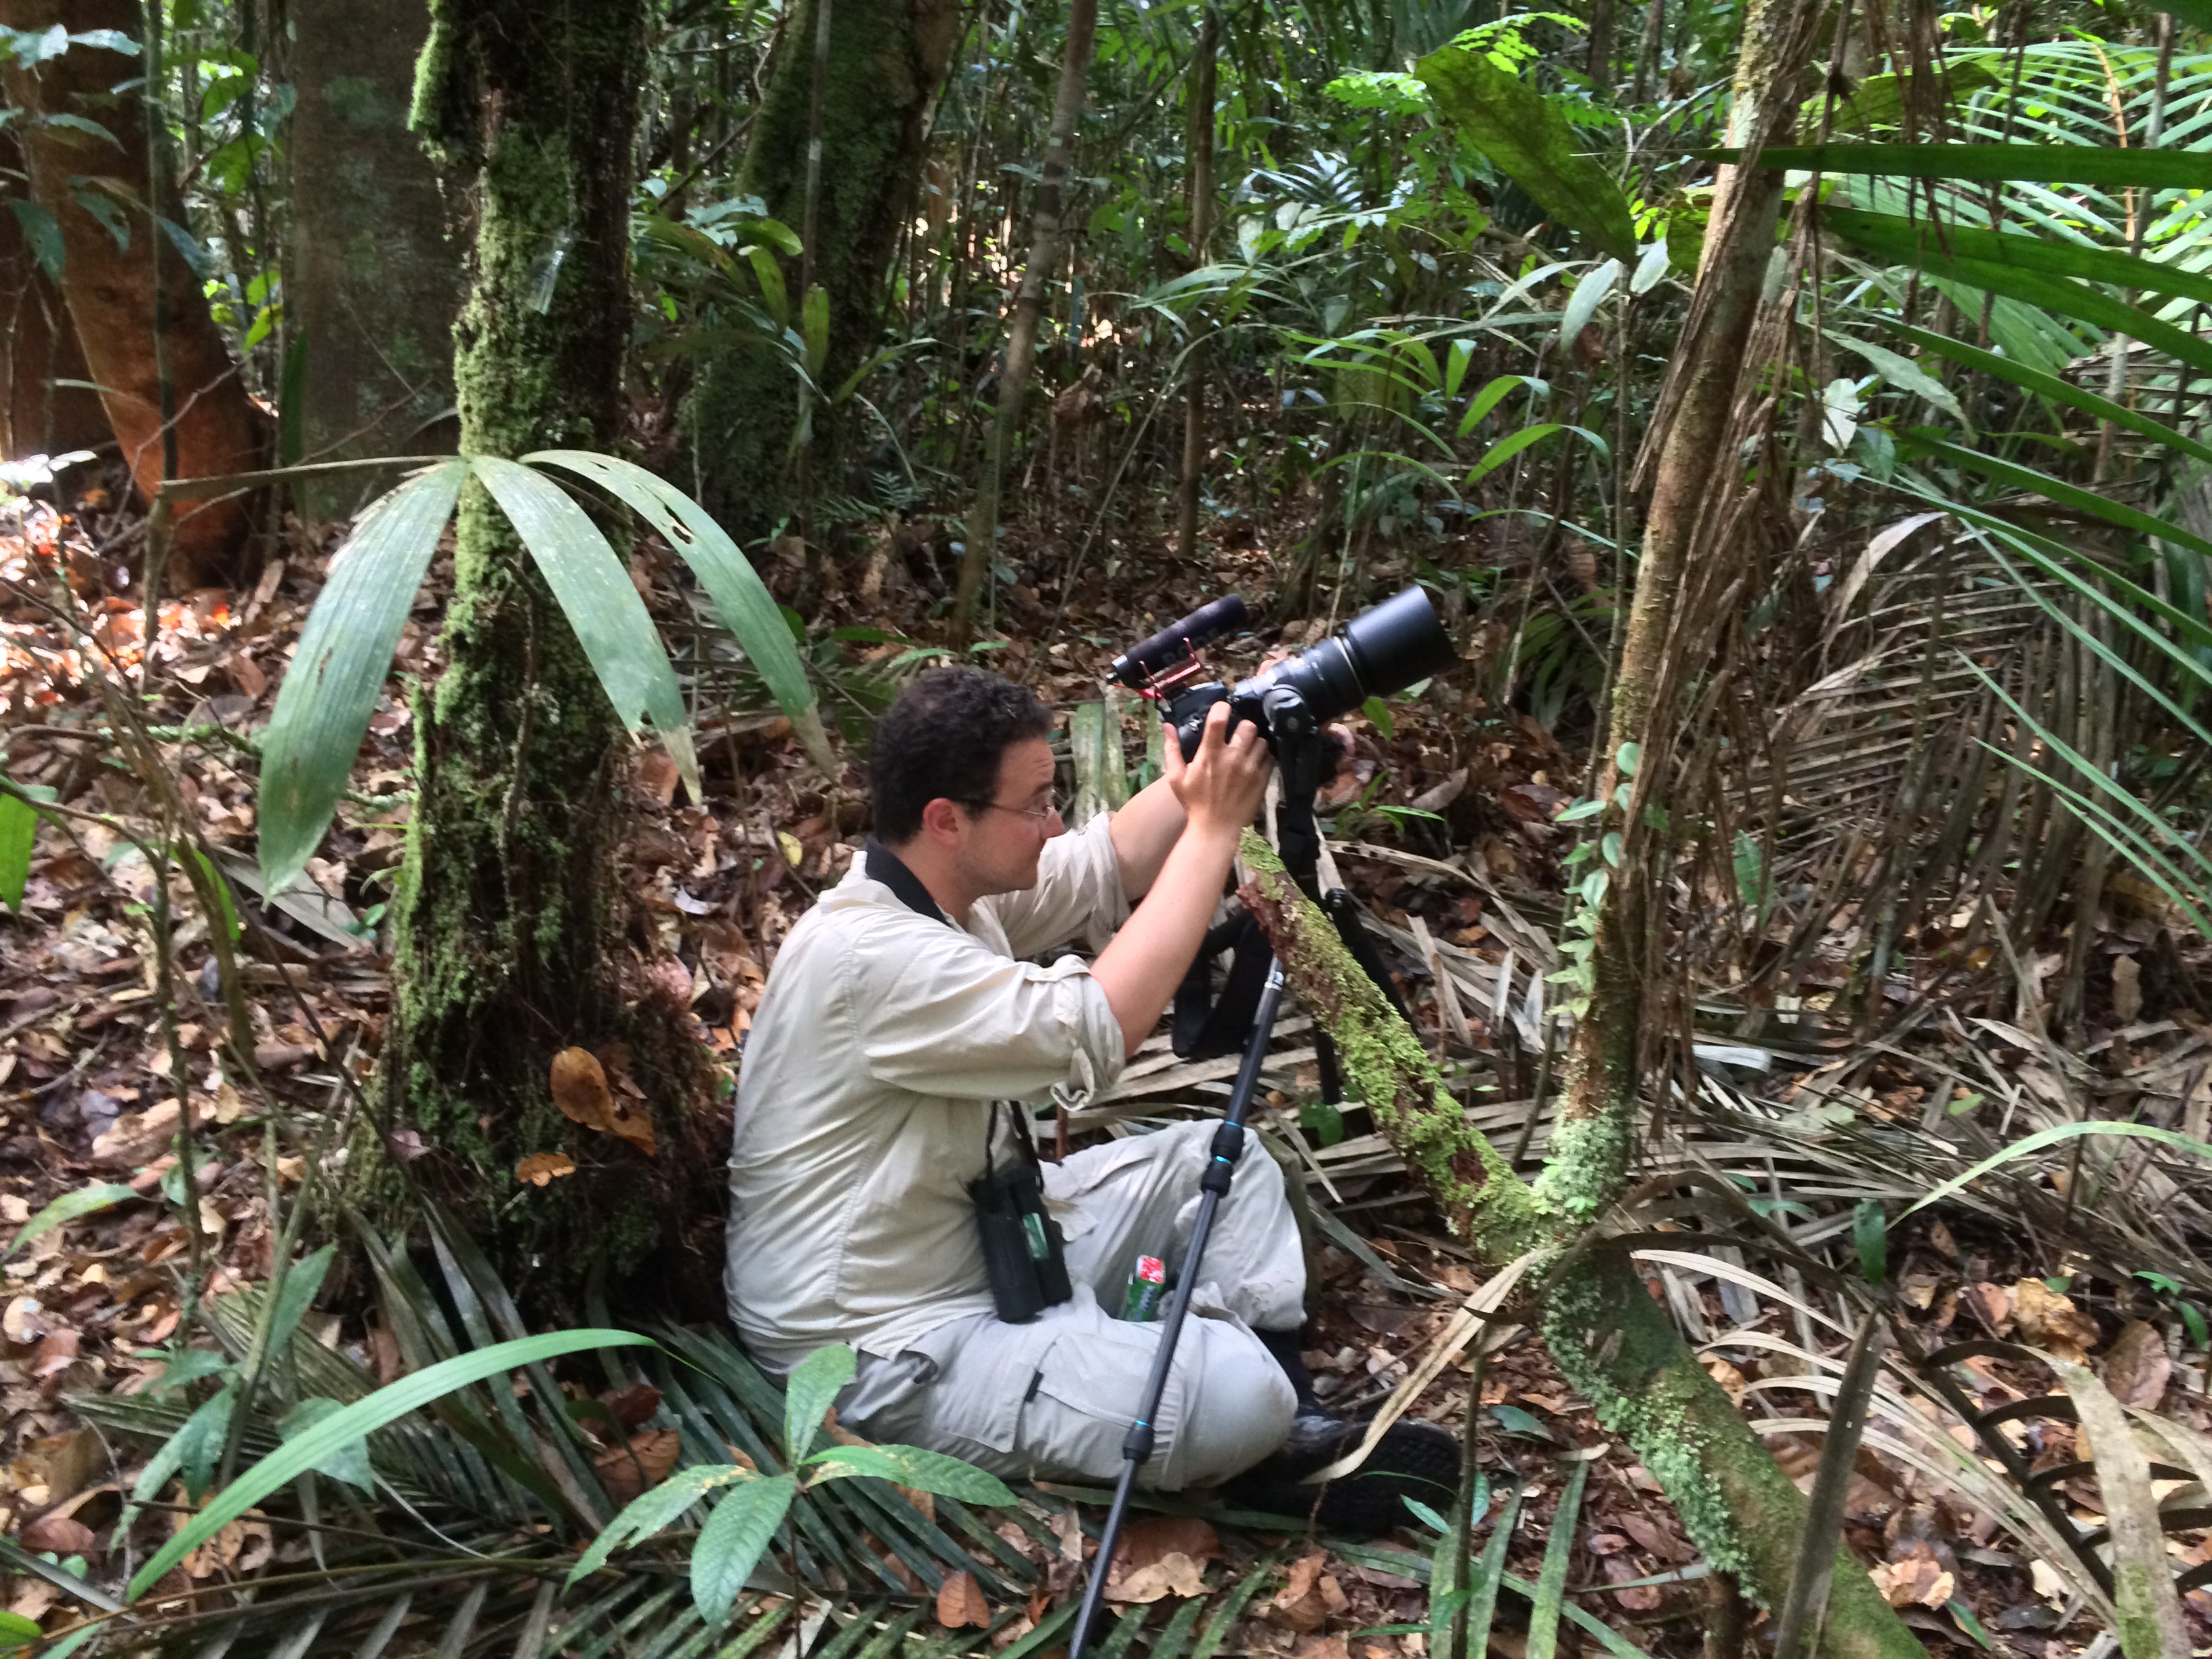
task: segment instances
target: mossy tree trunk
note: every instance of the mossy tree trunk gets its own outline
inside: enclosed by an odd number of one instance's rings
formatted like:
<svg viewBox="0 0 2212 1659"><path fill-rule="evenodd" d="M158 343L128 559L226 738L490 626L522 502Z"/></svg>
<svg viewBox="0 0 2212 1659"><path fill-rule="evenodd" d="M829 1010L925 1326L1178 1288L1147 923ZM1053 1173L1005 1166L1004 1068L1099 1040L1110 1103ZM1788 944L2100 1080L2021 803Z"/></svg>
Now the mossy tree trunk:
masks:
<svg viewBox="0 0 2212 1659"><path fill-rule="evenodd" d="M498 1244L513 1282L542 1289L602 1259L621 1270L655 1243L652 1162L611 1136L576 1128L555 1109L549 1083L551 1058L562 1048L628 1042L661 1123L687 1104L647 1083L653 1003L627 1007L615 977L617 847L626 743L610 702L541 575L488 494L472 482L461 497L441 677L416 706L418 794L397 903L396 1014L386 1056L389 1114L419 1132L433 1153L412 1167L434 1188L500 1218ZM473 201L477 220L466 300L453 338L462 452L512 457L544 447L607 448L616 439L629 309L627 259L630 159L646 52L645 0L434 0L413 120ZM523 1155L563 1150L580 1171L542 1191L519 1187L512 1166Z"/></svg>
<svg viewBox="0 0 2212 1659"><path fill-rule="evenodd" d="M1786 1596L1808 1504L1662 1311L1624 1253L1586 1237L1587 1226L1570 1206L1545 1193L1585 1191L1607 1179L1605 1170L1578 1164L1573 1147L1556 1148L1538 1187L1522 1182L1447 1091L1420 1040L1352 960L1327 917L1294 885L1266 844L1248 835L1243 854L1254 878L1241 894L1276 949L1291 990L1337 1044L1350 1097L1362 1102L1438 1205L1451 1231L1495 1269L1532 1254L1547 1259L1523 1275L1520 1316L1538 1327L1563 1375L1595 1407L1606 1427L1623 1436L1668 1495L1690 1536L1715 1569L1740 1574L1748 1592L1771 1608ZM1820 1651L1827 1659L1921 1659L1924 1650L1850 1553L1839 1551Z"/></svg>
<svg viewBox="0 0 2212 1659"><path fill-rule="evenodd" d="M822 6L830 7L828 51L823 66L811 277L828 295L828 352L818 385L833 392L877 349L892 264L919 184L929 115L960 33L962 10L955 0L803 0L786 18L770 81L747 151L738 190L761 198L769 216L795 229L808 222L807 177L814 131L816 41ZM793 442L800 415L798 378L779 353L744 345L724 349L703 363L687 410L704 503L740 541L763 536L796 511ZM844 410L817 401L811 414L813 477L830 478L845 434ZM784 262L794 314L800 301L799 260Z"/></svg>

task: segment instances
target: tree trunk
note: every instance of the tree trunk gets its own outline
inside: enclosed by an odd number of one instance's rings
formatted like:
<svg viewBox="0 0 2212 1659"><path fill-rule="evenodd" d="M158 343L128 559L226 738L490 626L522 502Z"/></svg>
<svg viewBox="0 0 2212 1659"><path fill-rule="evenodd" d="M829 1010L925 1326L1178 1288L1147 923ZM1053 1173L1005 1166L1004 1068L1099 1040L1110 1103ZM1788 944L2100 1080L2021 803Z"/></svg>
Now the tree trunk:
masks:
<svg viewBox="0 0 2212 1659"><path fill-rule="evenodd" d="M1655 482L1610 708L1596 798L1610 804L1597 829L1620 831L1623 845L1598 908L1583 1002L1565 1069L1554 1158L1538 1190L1581 1219L1592 1219L1617 1194L1627 1167L1648 994L1647 929L1658 924L1651 910L1644 816L1664 773L1673 727L1663 690L1680 592L1694 552L1711 550L1714 532L1735 491L1732 473L1716 474L1744 368L1743 357L1777 237L1784 175L1753 165L1721 168L1696 286L1660 404ZM1745 23L1727 141L1754 154L1793 130L1820 9L1816 0L1754 0ZM1632 771L1632 794L1625 811L1610 805ZM1570 1190L1554 1179L1561 1169L1577 1171L1584 1184ZM1629 744L1640 758L1625 770L1619 757Z"/></svg>
<svg viewBox="0 0 2212 1659"><path fill-rule="evenodd" d="M288 331L298 341L304 363L298 402L301 461L451 451L453 446L453 325L459 299L460 254L448 230L435 172L408 121L416 62L430 27L426 0L388 0L372 7L352 0L290 0L291 64L298 101L289 123L291 254L286 285ZM313 523L347 517L386 481L364 477L301 481L294 492L303 518Z"/></svg>
<svg viewBox="0 0 2212 1659"><path fill-rule="evenodd" d="M1194 51L1189 91L1189 237L1193 269L1206 264L1215 205L1214 164L1216 74L1218 41L1218 19L1210 9L1204 18ZM1193 343L1186 360L1186 400L1182 471L1178 493L1178 550L1186 564L1196 558L1197 523L1206 439L1204 397L1206 351L1203 343Z"/></svg>
<svg viewBox="0 0 2212 1659"><path fill-rule="evenodd" d="M9 63L0 74L11 104L25 114L23 145L33 201L57 222L64 256L59 283L88 371L140 494L150 501L164 475L161 346L165 342L173 404L176 477L222 475L256 468L265 455L265 428L203 297L199 281L168 235L155 230L144 203L174 201L174 181L154 178L138 59L103 48L78 45L28 70ZM168 568L179 586L198 586L240 577L250 521L244 499L179 502L172 526ZM0 0L0 24L22 30L108 28L136 40L143 20L133 0ZM126 236L121 246L84 200L95 199ZM97 124L106 137L51 121L63 115Z"/></svg>
<svg viewBox="0 0 2212 1659"><path fill-rule="evenodd" d="M1577 1151L1555 1145L1544 1182L1532 1190L1468 1121L1417 1036L1352 958L1333 926L1289 878L1267 844L1248 833L1243 854L1254 878L1241 892L1282 961L1290 989L1337 1043L1349 1097L1364 1102L1382 1133L1436 1200L1451 1232L1496 1270L1534 1252L1552 1259L1524 1274L1521 1316L1536 1326L1568 1382L1595 1407L1605 1426L1626 1437L1673 1502L1686 1532L1717 1571L1735 1572L1763 1604L1778 1607L1787 1593L1808 1504L1662 1312L1624 1253L1584 1238L1584 1222L1570 1206L1546 1200L1544 1185L1572 1188L1591 1175L1570 1168ZM1924 1650L1847 1549L1840 1549L1820 1652L1828 1659L1924 1659Z"/></svg>
<svg viewBox="0 0 2212 1659"><path fill-rule="evenodd" d="M613 709L544 579L488 495L472 482L463 494L442 644L447 666L416 708L418 794L398 897L394 1024L386 1058L389 1116L418 1128L435 1155L414 1167L436 1187L481 1203L513 1281L543 1297L600 1262L625 1270L658 1241L662 1212L654 1179L684 1162L668 1136L687 1122L686 1051L664 1002L625 995L616 981L617 848L626 747ZM454 364L463 453L513 457L541 447L605 448L619 432L622 375L630 311L627 264L631 151L646 52L646 0L572 0L556 8L514 0L435 0L413 118L441 160L471 187L478 217ZM605 1050L625 1042L637 1080L676 1079L651 1105L661 1129L657 1161L605 1133L577 1131L556 1109L549 1086L552 1056L572 1045ZM542 1191L518 1188L511 1167L521 1156L568 1150L579 1171Z"/></svg>
<svg viewBox="0 0 2212 1659"><path fill-rule="evenodd" d="M828 295L828 355L817 384L832 392L878 348L889 276L902 224L912 208L924 158L927 118L962 29L957 0L805 0L787 16L769 84L750 138L738 190L761 198L769 216L796 229L805 222L818 4L831 5L811 260L813 279ZM748 346L724 349L704 362L686 416L696 445L704 503L741 542L760 537L797 510L792 459L799 406L798 378L778 353ZM815 477L825 476L824 457L836 454L843 411L816 401L811 415ZM803 295L793 284L793 315Z"/></svg>
<svg viewBox="0 0 2212 1659"><path fill-rule="evenodd" d="M1067 35L1046 151L1036 185L1028 260L1016 300L1000 382L994 422L990 432L959 572L952 615L955 634L964 638L972 631L975 599L995 552L1005 469L1021 428L1022 404L1033 366L1046 289L1060 256L1064 190L1075 132L1081 116L1097 24L1097 0L1071 0Z"/></svg>
<svg viewBox="0 0 2212 1659"><path fill-rule="evenodd" d="M97 447L111 440L107 420L96 393L83 386L58 386L58 380L89 381L89 374L62 295L43 270L14 212L0 214L0 376L4 376L6 398L0 405L0 459L16 461L34 455L53 455ZM12 135L0 134L0 172L21 173L21 151Z"/></svg>

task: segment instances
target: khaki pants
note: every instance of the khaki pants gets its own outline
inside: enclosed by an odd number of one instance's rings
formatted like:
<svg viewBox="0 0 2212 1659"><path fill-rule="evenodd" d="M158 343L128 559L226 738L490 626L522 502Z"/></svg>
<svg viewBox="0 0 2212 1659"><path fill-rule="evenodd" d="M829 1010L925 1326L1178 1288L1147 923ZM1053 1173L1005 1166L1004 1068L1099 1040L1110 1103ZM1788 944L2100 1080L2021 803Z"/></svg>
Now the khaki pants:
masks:
<svg viewBox="0 0 2212 1659"><path fill-rule="evenodd" d="M1001 1476L1111 1481L1120 1474L1122 1443L1153 1362L1163 1327L1115 1318L1139 1255L1161 1255L1176 1274L1189 1241L1215 1121L1202 1120L1091 1148L1043 1169L1048 1197L1064 1231L1073 1297L1021 1326L984 1316L961 1319L928 1334L896 1357L862 1356L857 1380L840 1399L840 1418L872 1439L921 1445L959 1456ZM1156 1448L1139 1483L1161 1491L1214 1484L1258 1462L1283 1443L1297 1406L1291 1385L1251 1329L1295 1330L1304 1320L1304 1266L1280 1168L1251 1138L1215 1221L1156 1422Z"/></svg>

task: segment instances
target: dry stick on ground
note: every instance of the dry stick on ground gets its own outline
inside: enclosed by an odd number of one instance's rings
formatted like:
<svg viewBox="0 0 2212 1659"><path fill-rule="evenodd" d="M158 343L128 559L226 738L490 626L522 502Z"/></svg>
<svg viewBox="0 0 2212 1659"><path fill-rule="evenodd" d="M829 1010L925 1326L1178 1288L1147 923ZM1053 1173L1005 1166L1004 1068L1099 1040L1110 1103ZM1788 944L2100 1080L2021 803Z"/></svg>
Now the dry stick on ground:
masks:
<svg viewBox="0 0 2212 1659"><path fill-rule="evenodd" d="M1024 398L1035 362L1036 338L1044 308L1045 289L1060 258L1064 197L1075 131L1084 106L1085 82L1096 33L1097 0L1072 0L1058 91L1036 188L1029 257L1017 298L1000 381L995 417L988 440L958 574L952 617L954 630L963 640L972 633L975 600L995 554L1005 469L1020 427Z"/></svg>
<svg viewBox="0 0 2212 1659"><path fill-rule="evenodd" d="M1253 878L1240 892L1282 961L1291 990L1337 1043L1350 1097L1365 1102L1379 1130L1426 1187L1454 1236L1496 1268L1534 1249L1555 1253L1549 1273L1530 1275L1521 1316L1539 1328L1561 1371L1662 1485L1690 1535L1715 1570L1739 1574L1750 1594L1769 1607L1781 1606L1792 1577L1808 1504L1657 1305L1625 1253L1589 1235L1581 1219L1540 1193L1594 1181L1593 1171L1570 1168L1579 1148L1555 1152L1540 1188L1522 1182L1449 1094L1420 1040L1358 967L1329 921L1287 877L1279 859L1261 838L1248 834L1242 852ZM1852 1556L1839 1551L1820 1652L1830 1659L1919 1659L1924 1650Z"/></svg>

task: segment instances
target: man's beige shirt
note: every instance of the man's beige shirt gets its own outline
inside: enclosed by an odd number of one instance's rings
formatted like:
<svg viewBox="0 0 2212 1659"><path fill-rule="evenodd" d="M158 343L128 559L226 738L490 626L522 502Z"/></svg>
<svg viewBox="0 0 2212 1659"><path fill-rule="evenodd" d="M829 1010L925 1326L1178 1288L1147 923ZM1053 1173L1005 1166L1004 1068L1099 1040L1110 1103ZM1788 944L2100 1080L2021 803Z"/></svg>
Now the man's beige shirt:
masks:
<svg viewBox="0 0 2212 1659"><path fill-rule="evenodd" d="M750 1349L779 1369L833 1341L888 1357L945 1322L993 1310L968 1185L983 1172L995 1100L1041 1100L1056 1085L1093 1091L1111 1085L1125 1063L1120 1024L1086 964L1071 955L1047 967L1018 960L1123 918L1127 908L1104 813L1082 830L1047 842L1036 888L978 902L965 928L910 911L887 886L867 877L862 858L793 929L779 951L744 1046L736 1107L725 1286L732 1318Z"/></svg>

